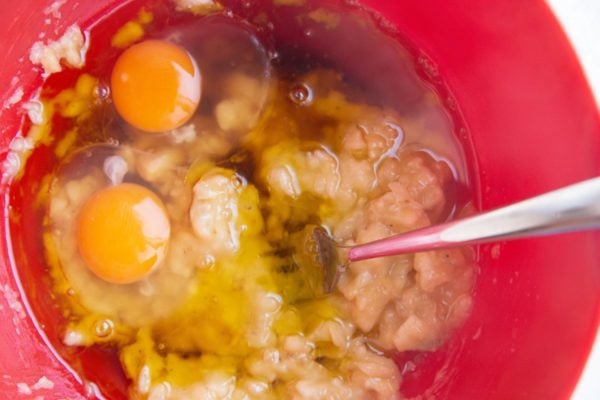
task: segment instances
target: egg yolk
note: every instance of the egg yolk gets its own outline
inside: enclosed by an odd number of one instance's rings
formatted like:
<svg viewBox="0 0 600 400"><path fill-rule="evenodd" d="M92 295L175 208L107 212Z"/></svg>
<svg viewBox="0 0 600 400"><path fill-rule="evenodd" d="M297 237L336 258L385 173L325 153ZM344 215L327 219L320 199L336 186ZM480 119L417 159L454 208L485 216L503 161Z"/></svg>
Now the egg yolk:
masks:
<svg viewBox="0 0 600 400"><path fill-rule="evenodd" d="M158 196L148 189L137 184L124 183L105 188L90 197L80 211L77 221L77 240L79 251L87 267L99 277L109 282L119 284L133 283L144 278L158 266L165 256L170 235L170 225L164 205Z"/></svg>
<svg viewBox="0 0 600 400"><path fill-rule="evenodd" d="M149 132L163 132L179 127L189 120L195 111L199 103L201 95L201 79L199 70L194 60L186 50L170 42L159 40L148 40L132 46L122 53L114 66L111 77L111 90L113 102L117 111L123 119L138 129Z"/></svg>

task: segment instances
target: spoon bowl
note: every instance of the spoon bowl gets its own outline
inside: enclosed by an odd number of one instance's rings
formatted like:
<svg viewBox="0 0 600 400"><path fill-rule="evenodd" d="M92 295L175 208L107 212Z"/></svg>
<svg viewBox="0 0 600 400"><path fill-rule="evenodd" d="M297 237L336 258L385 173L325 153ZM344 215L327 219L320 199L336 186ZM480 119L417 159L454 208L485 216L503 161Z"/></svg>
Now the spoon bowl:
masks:
<svg viewBox="0 0 600 400"><path fill-rule="evenodd" d="M313 268L318 267L323 271L323 289L327 294L334 289L340 274L349 262L364 260L380 257L500 241L596 229L600 228L600 176L503 207L466 218L396 235L371 242L348 247L337 244L324 228L316 225L307 225L303 231L299 247L301 255L299 265L309 265Z"/></svg>

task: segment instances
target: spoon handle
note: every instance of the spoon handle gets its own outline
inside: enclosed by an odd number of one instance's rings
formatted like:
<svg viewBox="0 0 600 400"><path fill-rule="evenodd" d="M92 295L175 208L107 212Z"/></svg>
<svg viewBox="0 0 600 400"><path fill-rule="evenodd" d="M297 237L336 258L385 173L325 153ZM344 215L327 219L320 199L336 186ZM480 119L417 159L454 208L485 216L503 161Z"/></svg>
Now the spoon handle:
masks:
<svg viewBox="0 0 600 400"><path fill-rule="evenodd" d="M577 231L600 229L600 176L510 205L463 219L429 227L368 243L355 246L349 250L347 256L350 261L355 261L390 255L394 255L452 247L470 244L486 243L503 240L556 234Z"/></svg>

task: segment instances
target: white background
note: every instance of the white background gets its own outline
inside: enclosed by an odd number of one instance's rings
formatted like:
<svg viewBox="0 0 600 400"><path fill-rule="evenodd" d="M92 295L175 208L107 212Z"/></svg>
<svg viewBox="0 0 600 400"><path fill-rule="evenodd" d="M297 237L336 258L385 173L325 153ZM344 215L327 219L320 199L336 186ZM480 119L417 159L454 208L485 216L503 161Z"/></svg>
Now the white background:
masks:
<svg viewBox="0 0 600 400"><path fill-rule="evenodd" d="M600 0L546 0L554 11L570 39L578 55L596 99L596 104L600 106ZM571 400L600 400L600 329L599 329L594 348L580 381L573 395Z"/></svg>

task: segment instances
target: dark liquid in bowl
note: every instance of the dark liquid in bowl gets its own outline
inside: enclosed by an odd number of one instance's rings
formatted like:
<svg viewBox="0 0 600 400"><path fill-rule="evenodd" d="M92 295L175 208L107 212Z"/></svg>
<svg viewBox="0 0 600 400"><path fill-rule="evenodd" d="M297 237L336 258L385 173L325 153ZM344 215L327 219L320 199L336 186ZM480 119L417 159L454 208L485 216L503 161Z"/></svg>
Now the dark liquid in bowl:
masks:
<svg viewBox="0 0 600 400"><path fill-rule="evenodd" d="M300 6L230 1L223 2L224 10L202 17L175 11L171 6L156 2L143 5L155 18L148 26L145 38L160 38L180 43L197 61L204 78L202 102L193 120L197 127L225 131L226 147L186 161L186 167L202 169L204 160L232 170L257 188L260 196L267 198L272 189L261 173L261 153L283 142L300 143L294 151L305 152L327 149L339 165L344 143L339 126L352 124L353 103L369 109L368 113L379 116L393 114L393 127L401 137L395 150L400 158L412 157L415 163L433 173L444 192L445 200L439 207L426 211L431 223L439 222L463 212L471 197L465 156L456 134L457 127L440 100L434 84L425 80L428 64L398 45L397 40L383 34L367 13L350 6L309 2ZM102 170L98 160L121 146L133 146L135 151L151 153L162 146L169 146L169 138L149 138L127 126L115 112L108 96L102 95L108 87L112 67L121 50L110 47L110 39L117 28L137 15L141 2L131 2L91 25L88 61L83 71L69 71L51 76L42 89L42 98L52 99L65 88L72 87L82 72L98 78L98 95L91 108L93 116L81 121L56 115L52 121L53 144L39 146L27 163L24 175L13 184L11 192L11 230L15 260L34 314L45 333L58 352L86 382L93 382L107 398L126 398L130 382L120 366L119 350L132 342L96 344L88 346L66 346L64 342L66 327L83 317L69 305L68 293L58 290L41 232L49 232L47 189L52 182L75 179ZM259 86L252 97L258 115L249 127L233 125L225 130L215 111L227 96L228 80L240 72ZM302 279L289 261L288 243L270 238L270 256L279 257L280 288L282 296L292 304L311 301L320 296L297 286L296 280ZM290 234L306 223L323 222L312 209L325 205L334 209L341 207L337 198L321 202L314 193L295 204L297 208L311 210L291 217L283 225ZM168 344L158 352L172 351L183 358L193 358L207 351L202 347L169 345L169 335L164 328L153 332ZM56 147L75 125L80 132L66 154L56 156ZM420 352L405 352L397 358L405 363L423 359ZM144 182L139 174L129 173L125 181ZM267 128L255 129L270 111L274 116L265 123ZM262 215L266 220L275 211L263 204ZM330 103L333 92L343 94L344 101ZM410 382L411 369L404 366L405 382ZM394 350L383 348L388 355Z"/></svg>

